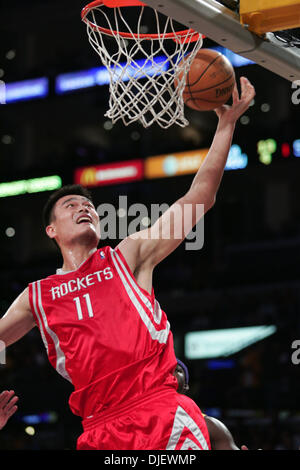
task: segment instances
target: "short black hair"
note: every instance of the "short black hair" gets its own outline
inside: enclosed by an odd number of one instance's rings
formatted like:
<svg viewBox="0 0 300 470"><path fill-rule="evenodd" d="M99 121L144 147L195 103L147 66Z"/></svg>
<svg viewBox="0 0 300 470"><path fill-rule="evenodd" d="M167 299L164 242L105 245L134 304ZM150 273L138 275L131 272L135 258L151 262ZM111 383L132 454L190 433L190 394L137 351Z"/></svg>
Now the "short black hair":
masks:
<svg viewBox="0 0 300 470"><path fill-rule="evenodd" d="M92 197L90 192L84 187L78 184L71 185L66 185L61 188L50 195L43 209L43 221L46 228L51 222L52 216L52 212L55 205L58 200L67 195L73 194L82 196L87 198L93 203Z"/></svg>

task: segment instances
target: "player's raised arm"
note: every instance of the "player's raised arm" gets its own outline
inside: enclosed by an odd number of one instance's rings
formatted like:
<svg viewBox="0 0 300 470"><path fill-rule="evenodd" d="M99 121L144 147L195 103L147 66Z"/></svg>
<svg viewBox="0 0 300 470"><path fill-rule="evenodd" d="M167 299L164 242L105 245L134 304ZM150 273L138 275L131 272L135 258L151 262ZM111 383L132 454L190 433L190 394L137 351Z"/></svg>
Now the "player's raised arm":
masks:
<svg viewBox="0 0 300 470"><path fill-rule="evenodd" d="M9 308L5 314L0 320L0 341L4 341L6 347L17 341L21 338L27 333L35 326L35 322L31 310L29 300L28 291L27 287L16 299Z"/></svg>
<svg viewBox="0 0 300 470"><path fill-rule="evenodd" d="M119 246L130 265L133 272L145 263L151 267L155 266L173 251L186 237L203 215L213 206L223 174L231 144L236 122L239 118L248 108L255 94L254 88L246 77L241 77L241 94L240 98L236 85L232 94L233 102L232 106L224 105L215 110L219 119L217 129L210 149L202 165L196 175L188 192L175 203L155 222L151 228L142 231L122 241Z"/></svg>

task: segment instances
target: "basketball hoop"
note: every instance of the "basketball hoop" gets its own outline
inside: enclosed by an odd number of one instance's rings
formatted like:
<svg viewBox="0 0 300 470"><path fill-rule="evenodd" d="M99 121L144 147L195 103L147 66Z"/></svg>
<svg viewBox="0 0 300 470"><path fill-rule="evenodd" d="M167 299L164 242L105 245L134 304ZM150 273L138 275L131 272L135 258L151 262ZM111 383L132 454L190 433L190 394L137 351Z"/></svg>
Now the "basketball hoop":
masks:
<svg viewBox="0 0 300 470"><path fill-rule="evenodd" d="M155 123L166 129L174 124L184 127L189 124L184 115L184 103L182 94L185 84L186 75L195 56L202 45L202 35L191 29L183 29L173 19L162 14L138 0L96 0L86 6L81 13L82 20L86 23L89 42L100 57L109 74L110 86L109 108L105 115L114 123L121 118L125 126L135 122L140 122L144 127L148 127ZM150 23L156 32L146 31ZM175 87L174 85L175 71L177 78Z"/></svg>

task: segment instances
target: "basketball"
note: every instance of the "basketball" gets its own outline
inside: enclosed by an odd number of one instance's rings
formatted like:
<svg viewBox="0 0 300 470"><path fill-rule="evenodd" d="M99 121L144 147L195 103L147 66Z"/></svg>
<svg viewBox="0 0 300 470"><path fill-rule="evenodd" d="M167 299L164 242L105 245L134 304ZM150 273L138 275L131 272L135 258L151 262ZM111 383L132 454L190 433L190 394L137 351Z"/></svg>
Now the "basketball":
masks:
<svg viewBox="0 0 300 470"><path fill-rule="evenodd" d="M186 105L191 108L200 111L209 111L215 109L228 101L232 94L235 82L235 75L233 67L229 60L221 53L211 49L201 49L196 55L192 63L186 79L186 84L183 93L183 98ZM175 78L175 87L178 81Z"/></svg>

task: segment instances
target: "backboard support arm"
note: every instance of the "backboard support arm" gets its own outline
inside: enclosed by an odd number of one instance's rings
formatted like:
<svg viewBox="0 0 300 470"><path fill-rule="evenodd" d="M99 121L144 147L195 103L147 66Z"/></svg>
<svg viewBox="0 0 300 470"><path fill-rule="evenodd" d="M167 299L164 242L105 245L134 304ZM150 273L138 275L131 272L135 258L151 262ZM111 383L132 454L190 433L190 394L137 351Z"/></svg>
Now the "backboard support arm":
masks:
<svg viewBox="0 0 300 470"><path fill-rule="evenodd" d="M251 32L244 26L240 23L238 14L219 3L214 0L145 0L148 5L169 16L181 23L201 33L221 45L246 58L251 60L272 72L292 82L300 79L300 49L285 48L270 32L263 38Z"/></svg>

